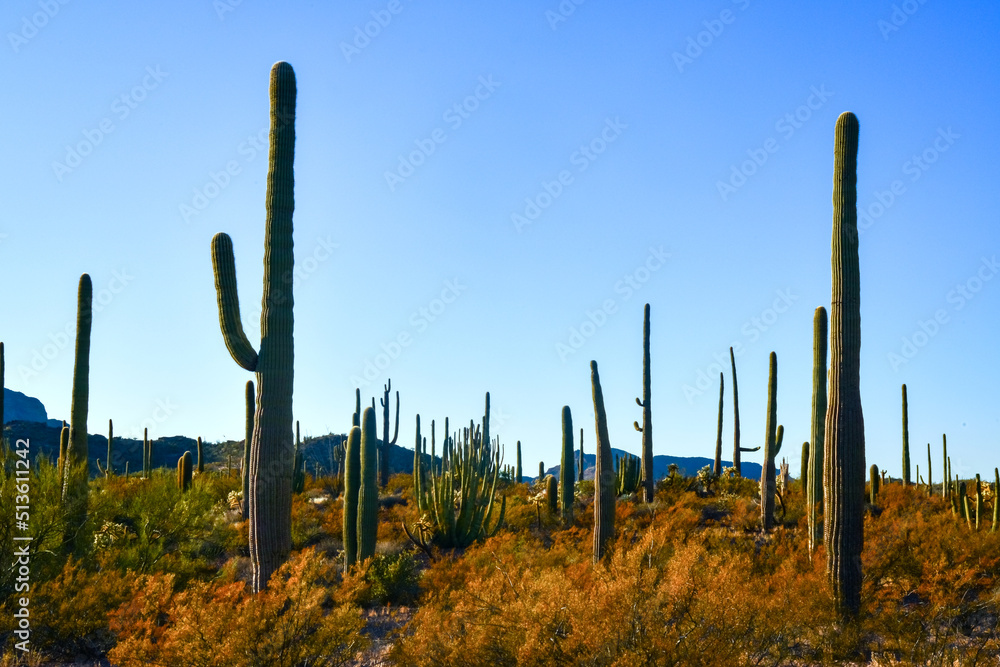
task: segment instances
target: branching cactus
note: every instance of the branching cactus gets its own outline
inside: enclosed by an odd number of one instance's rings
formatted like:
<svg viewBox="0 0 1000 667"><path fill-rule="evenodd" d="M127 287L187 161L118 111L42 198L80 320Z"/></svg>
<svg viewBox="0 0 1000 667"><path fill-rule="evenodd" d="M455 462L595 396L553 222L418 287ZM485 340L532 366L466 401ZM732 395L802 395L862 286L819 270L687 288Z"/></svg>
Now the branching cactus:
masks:
<svg viewBox="0 0 1000 667"><path fill-rule="evenodd" d="M603 396L599 375L597 362L591 360L592 390L595 414L596 446L597 451L595 475L594 522L594 541L593 556L595 564L602 559L609 543L615 537L614 525L616 500L615 485L615 475Z"/></svg>
<svg viewBox="0 0 1000 667"><path fill-rule="evenodd" d="M70 429L65 469L64 501L67 509L64 545L65 550L79 553L84 546L78 538L80 528L85 522L87 515L87 501L89 474L87 425L89 397L89 361L92 320L92 283L89 274L82 274L78 288L77 321Z"/></svg>
<svg viewBox="0 0 1000 667"><path fill-rule="evenodd" d="M366 408L363 414L360 449L360 484L357 503L357 527L358 561L362 562L375 554L378 523L378 497L379 483L377 467L378 448L376 430L376 416L374 410Z"/></svg>
<svg viewBox="0 0 1000 667"><path fill-rule="evenodd" d="M825 430L824 499L824 539L826 546L828 573L838 611L843 618L856 617L860 610L862 577L861 556L863 545L865 436L860 390L860 363L861 329L857 215L857 161L859 126L856 115L846 111L837 120L835 138L835 157L833 190L832 271L829 396Z"/></svg>
<svg viewBox="0 0 1000 667"><path fill-rule="evenodd" d="M807 508L809 528L809 549L810 557L823 536L823 524L820 514L824 502L823 495L823 480L825 437L825 423L827 408L827 335L828 325L826 308L819 306L814 313L813 361L809 476L807 486Z"/></svg>
<svg viewBox="0 0 1000 667"><path fill-rule="evenodd" d="M384 393L383 397L380 401L383 409L383 436L381 444L381 453L379 457L379 485L383 488L388 484L389 476L389 454L390 446L396 445L398 435L399 419L399 393L397 389L396 394L396 403L395 424L393 436L389 441L389 410L391 383L391 378L384 386Z"/></svg>
<svg viewBox="0 0 1000 667"><path fill-rule="evenodd" d="M292 66L280 61L272 67L270 83L270 140L267 182L263 289L260 351L254 350L244 332L241 319L232 242L228 234L220 233L212 239L212 256L222 335L231 356L244 369L256 373L258 396L250 460L249 535L253 592L264 590L271 575L285 560L291 549L291 511L292 483L290 462L293 456L292 428L293 348L293 268L294 262L292 224L293 210L296 81Z"/></svg>
<svg viewBox="0 0 1000 667"><path fill-rule="evenodd" d="M761 526L763 531L769 531L773 526L774 519L775 473L774 464L780 446L777 442L777 367L776 354L772 351L769 357L769 369L767 399L767 410L763 465L760 489L761 497Z"/></svg>
<svg viewBox="0 0 1000 667"><path fill-rule="evenodd" d="M634 422L634 428L642 434L642 483L644 494L644 502L649 503L653 502L654 496L652 427L651 422L651 385L650 362L650 305L646 303L644 309L643 342L643 399L636 398L636 402L643 410L643 427L639 427L637 422Z"/></svg>
<svg viewBox="0 0 1000 667"><path fill-rule="evenodd" d="M342 515L343 521L343 538L345 557L345 568L349 569L356 563L358 554L358 538L357 534L358 516L358 500L360 488L360 468L361 430L359 426L353 426L349 435L345 454L344 495Z"/></svg>
<svg viewBox="0 0 1000 667"><path fill-rule="evenodd" d="M575 483L574 474L574 460L573 429L571 411L569 406L563 406L562 411L562 432L563 436L559 483L560 487L560 496L561 518L564 525L570 525L573 521L573 510Z"/></svg>

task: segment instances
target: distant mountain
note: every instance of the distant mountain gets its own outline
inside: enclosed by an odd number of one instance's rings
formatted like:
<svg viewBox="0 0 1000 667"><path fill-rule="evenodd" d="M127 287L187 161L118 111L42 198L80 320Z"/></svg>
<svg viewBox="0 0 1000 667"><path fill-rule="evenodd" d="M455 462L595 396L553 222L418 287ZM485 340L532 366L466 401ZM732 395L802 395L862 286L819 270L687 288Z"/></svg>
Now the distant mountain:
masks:
<svg viewBox="0 0 1000 667"><path fill-rule="evenodd" d="M4 388L4 412L3 419L5 423L16 421L25 421L45 423L47 419L46 409L40 400L26 395L20 392Z"/></svg>

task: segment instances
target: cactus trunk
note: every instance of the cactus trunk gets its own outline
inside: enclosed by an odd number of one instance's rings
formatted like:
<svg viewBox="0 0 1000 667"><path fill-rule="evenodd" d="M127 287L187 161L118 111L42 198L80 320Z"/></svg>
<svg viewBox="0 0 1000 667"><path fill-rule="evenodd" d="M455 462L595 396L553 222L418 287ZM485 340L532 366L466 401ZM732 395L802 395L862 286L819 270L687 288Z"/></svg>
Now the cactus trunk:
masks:
<svg viewBox="0 0 1000 667"><path fill-rule="evenodd" d="M248 380L245 387L245 435L243 459L241 470L242 494L243 492L242 513L244 519L249 519L249 504L250 486L249 465L251 457L251 446L253 435L255 416L255 390L253 380Z"/></svg>
<svg viewBox="0 0 1000 667"><path fill-rule="evenodd" d="M870 481L869 479L870 502L873 506L877 501L877 497L879 489L879 470L877 464L871 464L869 473Z"/></svg>
<svg viewBox="0 0 1000 667"><path fill-rule="evenodd" d="M723 424L724 378L724 374L720 371L720 387L718 413L717 437L713 472L717 476L721 476L722 472L722 446Z"/></svg>
<svg viewBox="0 0 1000 667"><path fill-rule="evenodd" d="M575 481L574 476L574 460L573 429L571 411L569 406L563 406L562 411L562 429L563 433L562 456L559 479L561 516L564 525L570 525L573 521L573 510Z"/></svg>
<svg viewBox="0 0 1000 667"><path fill-rule="evenodd" d="M650 361L650 305L646 303L644 309L643 342L643 397L641 403L637 400L643 409L642 446L642 473L644 497L644 502L652 503L654 499L653 458L653 449L651 415L651 384Z"/></svg>
<svg viewBox="0 0 1000 667"><path fill-rule="evenodd" d="M516 462L515 479L515 483L520 484L522 483L522 466L521 443L520 441L517 441L516 450Z"/></svg>
<svg viewBox="0 0 1000 667"><path fill-rule="evenodd" d="M824 503L824 537L827 555L827 567L837 608L842 617L856 617L860 610L862 577L861 556L863 545L864 477L865 442L863 414L859 387L861 331L857 214L856 206L857 162L859 123L853 113L845 112L839 117L836 125L832 249L832 286L830 328L830 353L829 400L825 428Z"/></svg>
<svg viewBox="0 0 1000 667"><path fill-rule="evenodd" d="M66 481L64 499L67 509L64 548L79 553L85 546L77 539L82 535L79 531L85 522L87 514L87 499L89 476L87 421L89 398L89 361L92 320L92 283L89 274L83 274L78 283L77 324L69 441L64 472Z"/></svg>
<svg viewBox="0 0 1000 667"><path fill-rule="evenodd" d="M389 408L391 384L391 378L384 387L384 394L382 399L380 399L383 409L383 436L380 449L379 458L379 485L383 488L388 484L389 476L389 452L390 446L396 445L398 436L399 418L399 391L396 392L396 407L395 428L393 436L391 440L389 438Z"/></svg>
<svg viewBox="0 0 1000 667"><path fill-rule="evenodd" d="M177 476L177 483L178 487L182 492L186 491L190 488L192 480L192 456L189 450L185 452L178 461Z"/></svg>
<svg viewBox="0 0 1000 667"><path fill-rule="evenodd" d="M378 449L376 431L376 416L374 410L367 408L363 412L360 449L360 484L357 503L357 558L359 562L374 556L377 536L378 520L378 495L379 483L377 465Z"/></svg>
<svg viewBox="0 0 1000 667"><path fill-rule="evenodd" d="M769 358L769 373L767 399L767 409L764 456L760 489L761 495L761 525L763 531L769 531L773 526L773 519L775 488L775 473L774 464L778 449L777 442L777 417L776 413L777 389L777 367L776 354L772 351Z"/></svg>
<svg viewBox="0 0 1000 667"><path fill-rule="evenodd" d="M733 348L730 346L730 353L732 373L733 387L734 437L733 465L737 477L741 477L741 457L740 434L739 408L738 405L738 391L737 376Z"/></svg>
<svg viewBox="0 0 1000 667"><path fill-rule="evenodd" d="M827 335L828 324L826 308L819 306L814 313L814 350L812 384L812 398L809 473L807 488L807 506L809 530L809 551L810 557L823 536L823 525L820 515L824 503L823 488L825 433L825 423L827 408Z"/></svg>
<svg viewBox="0 0 1000 667"><path fill-rule="evenodd" d="M594 562L600 561L603 557L609 542L614 538L615 500L615 475L603 396L596 361L591 361L592 381L592 391L595 414L596 447L597 451L595 477L594 520L594 543L593 554Z"/></svg>
<svg viewBox="0 0 1000 667"><path fill-rule="evenodd" d="M358 501L360 488L360 454L362 433L360 427L354 425L348 437L344 465L344 495L342 515L343 519L343 540L345 556L345 567L348 569L356 563L358 554L358 537L357 533L358 517Z"/></svg>
<svg viewBox="0 0 1000 667"><path fill-rule="evenodd" d="M112 467L113 445L113 420L109 419L108 429L109 427L106 466L105 474L109 478L113 473ZM2 379L0 379L0 393L2 393ZM0 424L2 424L2 420L0 420Z"/></svg>
<svg viewBox="0 0 1000 667"><path fill-rule="evenodd" d="M910 472L911 468L909 444L908 423L908 412L907 389L905 384L902 384L902 482L904 486L909 486L911 482Z"/></svg>

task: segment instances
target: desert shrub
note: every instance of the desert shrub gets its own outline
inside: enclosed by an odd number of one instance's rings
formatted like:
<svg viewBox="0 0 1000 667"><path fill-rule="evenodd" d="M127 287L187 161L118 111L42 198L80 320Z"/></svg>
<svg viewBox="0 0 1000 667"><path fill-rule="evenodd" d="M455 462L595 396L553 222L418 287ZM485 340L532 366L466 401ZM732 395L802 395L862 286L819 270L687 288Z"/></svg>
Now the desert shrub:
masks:
<svg viewBox="0 0 1000 667"><path fill-rule="evenodd" d="M251 594L244 583L225 579L214 582L197 582L182 590L176 590L173 574L145 576L138 592L112 615L111 628L118 636L118 644L108 655L115 665L188 665L194 667L334 665L351 665L356 655L368 642L360 632L363 624L357 609L345 605L335 606L327 589L336 579L334 563L310 549L296 554L273 575L266 590L256 595Z"/></svg>
<svg viewBox="0 0 1000 667"><path fill-rule="evenodd" d="M319 542L324 533L323 524L324 514L329 510L318 507L307 494L294 494L292 500L292 516L291 531L293 548L299 549L315 545Z"/></svg>
<svg viewBox="0 0 1000 667"><path fill-rule="evenodd" d="M370 585L370 604L413 604L419 595L419 577L416 560L410 552L404 551L396 554L376 554L365 566L365 579Z"/></svg>

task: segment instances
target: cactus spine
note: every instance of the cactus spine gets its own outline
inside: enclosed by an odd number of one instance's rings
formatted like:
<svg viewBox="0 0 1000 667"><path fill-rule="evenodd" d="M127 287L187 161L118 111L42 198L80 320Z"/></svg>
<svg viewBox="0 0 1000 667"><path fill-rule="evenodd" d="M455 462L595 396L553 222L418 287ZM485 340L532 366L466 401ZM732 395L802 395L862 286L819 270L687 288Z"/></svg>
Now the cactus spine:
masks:
<svg viewBox="0 0 1000 667"><path fill-rule="evenodd" d="M360 427L353 426L348 438L344 467L343 538L345 557L345 567L349 568L357 562L358 550L357 528L358 522L358 503L360 487L360 454L362 433Z"/></svg>
<svg viewBox="0 0 1000 667"><path fill-rule="evenodd" d="M77 540L80 527L84 524L87 514L87 497L89 476L87 423L89 396L89 361L92 319L92 283L89 274L83 274L79 280L77 306L77 325L71 408L70 433L65 468L64 500L68 509L64 539L64 547L68 550L80 551L84 545Z"/></svg>
<svg viewBox="0 0 1000 667"><path fill-rule="evenodd" d="M902 482L904 486L909 486L911 482L910 472L911 468L909 444L908 423L908 410L907 389L905 384L902 384Z"/></svg>
<svg viewBox="0 0 1000 667"><path fill-rule="evenodd" d="M177 481L178 489L183 492L190 488L192 480L192 456L190 451L186 451L178 460L177 473Z"/></svg>
<svg viewBox="0 0 1000 667"><path fill-rule="evenodd" d="M869 483L870 497L870 504L875 505L877 501L877 497L879 489L879 481L880 479L878 466L875 464L871 464L869 474L870 479Z"/></svg>
<svg viewBox="0 0 1000 667"><path fill-rule="evenodd" d="M720 372L720 386L718 415L717 436L714 465L713 471L716 476L722 475L722 445L723 423L723 408L724 386L724 373Z"/></svg>
<svg viewBox="0 0 1000 667"><path fill-rule="evenodd" d="M379 483L377 466L378 462L378 444L376 432L376 415L373 409L366 408L363 414L360 449L360 484L357 503L357 523L356 527L358 550L357 557L359 562L374 556L377 536L378 518L378 495Z"/></svg>
<svg viewBox="0 0 1000 667"><path fill-rule="evenodd" d="M391 378L384 386L384 396L380 400L383 410L383 436L381 444L379 460L379 485L383 488L388 484L389 476L389 447L396 445L398 435L399 419L399 393L397 389L396 394L396 412L394 433L392 439L389 441L389 408L391 384Z"/></svg>
<svg viewBox="0 0 1000 667"><path fill-rule="evenodd" d="M646 303L644 309L643 342L643 399L636 398L636 402L643 410L643 427L639 427L637 422L634 422L635 429L642 433L642 484L644 492L644 502L649 503L653 502L654 496L652 431L651 418L651 388L650 359L650 305Z"/></svg>
<svg viewBox="0 0 1000 667"><path fill-rule="evenodd" d="M520 484L522 483L522 462L521 447L521 443L518 439L516 447L516 462L515 479L515 483Z"/></svg>
<svg viewBox="0 0 1000 667"><path fill-rule="evenodd" d="M809 529L809 549L810 557L823 536L823 524L820 519L820 512L823 506L823 484L825 433L825 423L827 407L827 310L821 306L814 311L814 340L813 375L810 446L809 475L807 486L807 506Z"/></svg>
<svg viewBox="0 0 1000 667"><path fill-rule="evenodd" d="M249 539L252 568L252 590L257 593L265 588L271 575L284 561L291 549L291 469L288 464L292 457L292 396L294 359L292 282L288 279L294 267L292 224L293 209L296 80L293 69L288 63L278 61L270 71L270 139L266 202L265 247L260 352L255 351L247 339L241 322L232 241L226 233L217 234L212 241L212 255L219 309L220 325L226 345L233 359L243 368L256 374L258 395L254 434L251 446L250 475L250 518Z"/></svg>
<svg viewBox="0 0 1000 667"><path fill-rule="evenodd" d="M248 380L245 387L245 436L243 458L241 469L241 476L243 500L242 505L242 514L244 519L248 519L250 515L249 510L250 482L249 472L251 456L251 446L253 435L255 419L255 392L253 380Z"/></svg>
<svg viewBox="0 0 1000 667"><path fill-rule="evenodd" d="M777 365L776 354L772 351L769 357L769 373L767 399L767 411L764 453L764 461L762 469L761 490L761 525L763 531L769 531L773 526L773 520L775 489L775 474L774 463L780 446L777 442Z"/></svg>
<svg viewBox="0 0 1000 667"><path fill-rule="evenodd" d="M563 406L562 411L562 428L563 436L559 483L561 492L560 496L561 516L564 525L572 524L573 520L574 486L575 488L573 430L571 411L569 406Z"/></svg>
<svg viewBox="0 0 1000 667"><path fill-rule="evenodd" d="M861 330L856 191L859 123L854 113L845 112L838 118L836 126L834 183L833 193L832 284L830 327L830 354L829 401L825 427L824 502L824 540L826 544L828 571L837 608L842 617L854 617L859 613L862 578L861 555L863 547L864 475L865 442L863 414L859 387Z"/></svg>
<svg viewBox="0 0 1000 667"><path fill-rule="evenodd" d="M615 475L603 396L599 377L597 361L591 360L592 391L595 414L596 447L597 451L595 475L594 520L594 538L593 557L595 563L602 559L609 542L614 536L614 526L616 498L615 491Z"/></svg>

